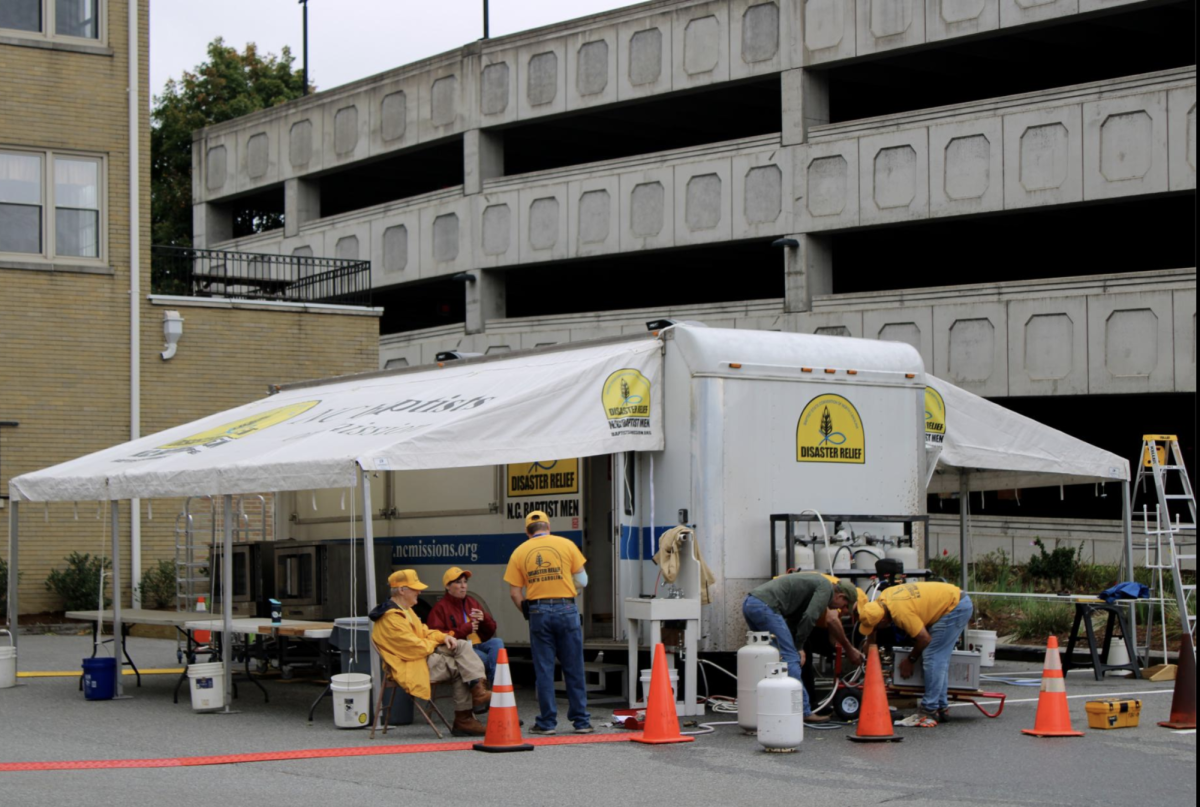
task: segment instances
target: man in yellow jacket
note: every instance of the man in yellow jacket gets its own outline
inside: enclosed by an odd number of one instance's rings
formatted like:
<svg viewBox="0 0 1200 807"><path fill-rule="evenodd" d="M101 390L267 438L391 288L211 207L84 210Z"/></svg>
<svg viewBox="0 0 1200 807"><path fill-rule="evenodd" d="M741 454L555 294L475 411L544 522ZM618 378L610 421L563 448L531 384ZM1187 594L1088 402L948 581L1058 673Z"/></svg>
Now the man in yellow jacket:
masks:
<svg viewBox="0 0 1200 807"><path fill-rule="evenodd" d="M456 711L452 731L455 736L484 736L485 728L473 715L487 711L491 698L482 661L474 651L471 642L458 640L452 635L427 628L413 610L421 591L428 587L419 580L415 569L395 571L388 579L391 597L370 612L369 617L373 621L372 640L393 678L411 697L428 700L431 696L431 683L452 682Z"/></svg>

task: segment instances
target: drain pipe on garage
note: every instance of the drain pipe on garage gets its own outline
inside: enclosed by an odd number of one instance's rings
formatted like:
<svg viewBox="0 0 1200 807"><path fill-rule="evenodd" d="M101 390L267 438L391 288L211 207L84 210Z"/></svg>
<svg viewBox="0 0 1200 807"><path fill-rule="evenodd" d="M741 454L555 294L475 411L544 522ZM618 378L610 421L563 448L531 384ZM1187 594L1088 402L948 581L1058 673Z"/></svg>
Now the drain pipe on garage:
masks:
<svg viewBox="0 0 1200 807"><path fill-rule="evenodd" d="M127 5L128 11L129 71L128 75L129 159L130 261L130 441L140 438L140 236L140 105L139 0L131 0ZM130 547L132 606L141 606L138 584L141 579L142 558L141 554L140 499L131 499L130 514L131 542ZM113 591L114 599L120 596L120 591Z"/></svg>

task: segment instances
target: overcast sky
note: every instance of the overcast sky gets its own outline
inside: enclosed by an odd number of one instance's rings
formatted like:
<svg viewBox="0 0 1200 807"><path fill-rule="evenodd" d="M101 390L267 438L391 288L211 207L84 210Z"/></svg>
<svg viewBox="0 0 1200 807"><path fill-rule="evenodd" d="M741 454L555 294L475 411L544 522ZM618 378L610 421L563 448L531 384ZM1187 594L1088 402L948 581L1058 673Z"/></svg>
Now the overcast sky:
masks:
<svg viewBox="0 0 1200 807"><path fill-rule="evenodd" d="M461 46L482 37L482 0L309 0L309 77L322 91ZM257 43L260 53L279 54L285 44L292 48L297 68L301 65L302 13L297 0L204 0L200 2L158 0L150 5L151 94L159 95L166 81L194 68L205 59L206 45L218 36L240 50L248 42ZM630 5L632 0L490 0L490 34L495 37Z"/></svg>

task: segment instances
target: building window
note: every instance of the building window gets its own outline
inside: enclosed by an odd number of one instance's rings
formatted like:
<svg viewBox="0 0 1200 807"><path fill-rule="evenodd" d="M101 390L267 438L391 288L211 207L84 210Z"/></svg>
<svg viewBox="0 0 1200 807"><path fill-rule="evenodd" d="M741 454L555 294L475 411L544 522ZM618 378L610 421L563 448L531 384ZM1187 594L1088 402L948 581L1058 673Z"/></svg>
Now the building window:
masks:
<svg viewBox="0 0 1200 807"><path fill-rule="evenodd" d="M102 260L103 209L102 205L104 166L100 157L51 152L11 151L0 151L0 255L12 257L21 256L52 260L64 258Z"/></svg>
<svg viewBox="0 0 1200 807"><path fill-rule="evenodd" d="M17 33L25 35L38 35L44 38L74 40L82 39L95 41L101 39L101 0L0 0L0 33Z"/></svg>

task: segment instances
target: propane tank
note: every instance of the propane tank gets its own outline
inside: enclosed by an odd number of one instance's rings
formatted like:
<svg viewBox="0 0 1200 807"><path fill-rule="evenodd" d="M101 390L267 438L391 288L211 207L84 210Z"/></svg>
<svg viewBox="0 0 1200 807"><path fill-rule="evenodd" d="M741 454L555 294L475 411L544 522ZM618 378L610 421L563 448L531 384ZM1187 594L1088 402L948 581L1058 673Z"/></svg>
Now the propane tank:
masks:
<svg viewBox="0 0 1200 807"><path fill-rule="evenodd" d="M803 685L789 676L786 663L779 662L769 665L767 676L757 684L757 739L767 752L793 753L803 740Z"/></svg>
<svg viewBox="0 0 1200 807"><path fill-rule="evenodd" d="M810 571L815 568L814 551L808 546L797 542L794 546L794 553L795 569L803 571ZM781 547L777 549L777 568L781 575L787 572L786 553L786 548Z"/></svg>
<svg viewBox="0 0 1200 807"><path fill-rule="evenodd" d="M737 652L738 710L738 725L745 733L754 733L757 728L757 688L759 681L764 678L770 665L780 662L779 652L770 642L770 633L749 631L747 635L747 643Z"/></svg>
<svg viewBox="0 0 1200 807"><path fill-rule="evenodd" d="M854 538L844 529L838 531L835 535L830 537L827 549L823 537L814 538L814 568L821 573L830 573L831 569L843 569L850 568L852 564L852 550L850 545Z"/></svg>
<svg viewBox="0 0 1200 807"><path fill-rule="evenodd" d="M885 556L889 559L899 560L903 565L905 571L912 571L920 568L920 562L918 552L910 546L904 546L894 545L888 547L885 552Z"/></svg>
<svg viewBox="0 0 1200 807"><path fill-rule="evenodd" d="M862 571L864 576L871 576L875 574L876 570L875 566L877 561L885 557L885 551L877 546L871 545L862 545L853 547L853 569Z"/></svg>

